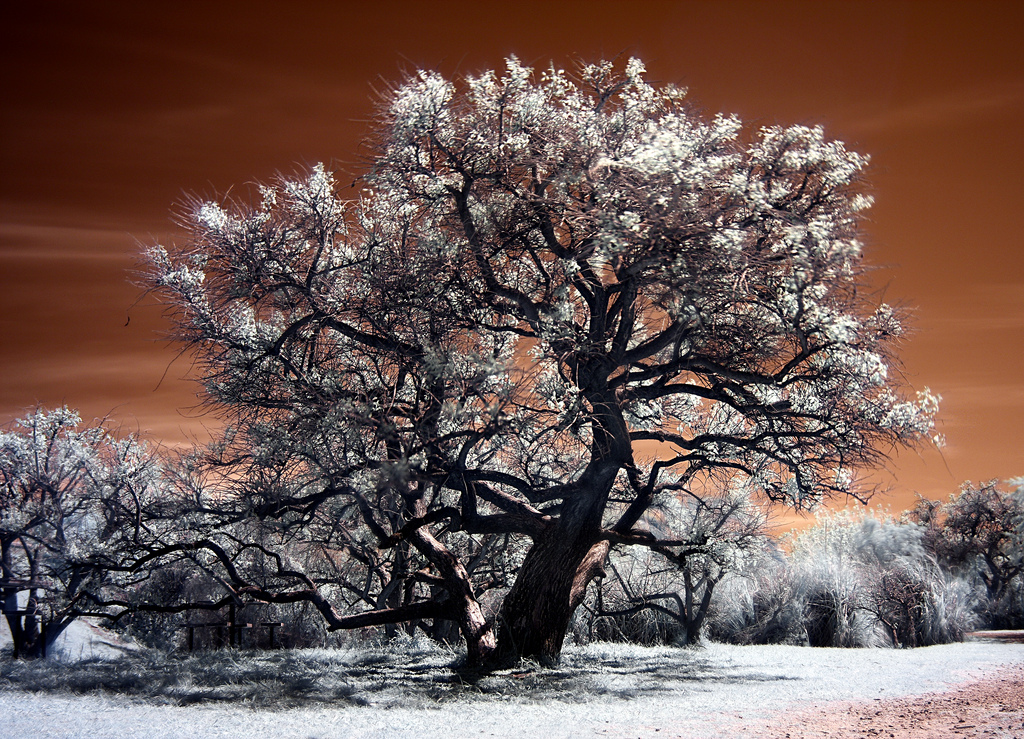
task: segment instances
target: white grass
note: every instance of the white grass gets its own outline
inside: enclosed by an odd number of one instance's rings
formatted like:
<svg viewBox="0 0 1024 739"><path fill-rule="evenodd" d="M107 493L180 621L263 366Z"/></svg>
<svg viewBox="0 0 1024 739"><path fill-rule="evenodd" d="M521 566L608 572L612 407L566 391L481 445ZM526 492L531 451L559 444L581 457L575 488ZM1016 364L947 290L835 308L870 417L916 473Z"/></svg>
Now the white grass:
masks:
<svg viewBox="0 0 1024 739"><path fill-rule="evenodd" d="M727 737L733 722L768 719L770 712L832 700L869 700L938 690L990 673L1002 666L1024 662L1024 644L972 642L908 650L873 649L847 650L783 646L742 647L714 644L698 649L646 648L606 643L567 649L559 669L505 671L465 685L451 669L453 655L417 641L402 648L246 653L210 653L175 663L175 669L236 669L240 674L274 675L282 691L293 688L288 676L303 670L317 680L345 686L335 701L323 701L323 689L288 709L247 696L242 679L224 675L228 683L207 694L212 701L185 706L102 692L75 696L58 692L24 692L9 680L0 694L0 733L14 737L183 737L306 738L319 737L576 737L583 736L650 737ZM239 700L231 699L231 680L236 680ZM85 671L92 662L61 667Z"/></svg>

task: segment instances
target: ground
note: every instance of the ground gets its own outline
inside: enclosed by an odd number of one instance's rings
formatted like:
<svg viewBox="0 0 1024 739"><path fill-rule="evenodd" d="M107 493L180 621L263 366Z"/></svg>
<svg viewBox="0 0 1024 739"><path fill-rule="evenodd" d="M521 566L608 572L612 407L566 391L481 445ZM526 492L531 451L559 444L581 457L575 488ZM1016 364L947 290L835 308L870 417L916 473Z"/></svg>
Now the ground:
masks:
<svg viewBox="0 0 1024 739"><path fill-rule="evenodd" d="M697 649L649 648L604 643L566 649L562 664L552 671L528 666L473 680L451 668L455 656L423 641L339 650L223 651L170 657L141 650L99 659L94 647L78 647L48 666L0 664L0 735L13 737L168 738L276 736L282 739L326 739L330 737L432 738L477 737L674 737L682 739L840 737L1024 737L1024 644L988 639L912 650L870 649L818 649L794 646L737 647L713 643Z"/></svg>
<svg viewBox="0 0 1024 739"><path fill-rule="evenodd" d="M893 737L905 739L951 739L955 737L1019 739L1024 736L1024 666L1016 665L1000 670L995 676L971 682L953 690L908 698L867 702L843 702L826 704L786 715L775 727L755 726L743 727L741 735L761 737L765 739L815 739L821 737L832 739L855 739L875 737Z"/></svg>

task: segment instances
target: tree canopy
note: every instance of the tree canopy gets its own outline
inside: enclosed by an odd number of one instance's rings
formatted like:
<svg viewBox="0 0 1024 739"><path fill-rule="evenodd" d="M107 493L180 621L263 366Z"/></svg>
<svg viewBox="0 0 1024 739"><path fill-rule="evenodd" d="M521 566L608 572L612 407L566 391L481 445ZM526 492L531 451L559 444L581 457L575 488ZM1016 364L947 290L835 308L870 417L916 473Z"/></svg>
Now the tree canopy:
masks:
<svg viewBox="0 0 1024 739"><path fill-rule="evenodd" d="M181 246L149 248L149 284L167 301L176 337L196 352L208 404L226 421L225 437L211 450L202 509L220 521L256 520L313 541L370 575L378 596L359 623L447 617L459 623L473 661L491 664L522 656L556 659L572 612L612 546L686 547L711 545L673 528L667 499L726 488L803 508L832 495L858 495L857 470L882 461L893 446L929 442L938 399L926 390L907 398L896 370L903 316L867 295L860 232L870 202L862 176L869 160L826 138L821 128L772 126L749 132L732 116L701 117L679 88L646 83L641 61L536 72L510 57L504 74L488 71L451 82L433 71L411 75L383 96L374 130L372 167L347 200L325 166L262 186L255 203L195 201L183 216L190 237ZM258 598L315 598L332 628L354 625L323 597L324 587L278 563L274 587L256 587L237 571L228 579ZM526 555L502 565L514 580L509 589L492 566L495 536L522 543ZM390 570L370 567L366 546L393 553ZM489 606L483 592L501 593Z"/></svg>

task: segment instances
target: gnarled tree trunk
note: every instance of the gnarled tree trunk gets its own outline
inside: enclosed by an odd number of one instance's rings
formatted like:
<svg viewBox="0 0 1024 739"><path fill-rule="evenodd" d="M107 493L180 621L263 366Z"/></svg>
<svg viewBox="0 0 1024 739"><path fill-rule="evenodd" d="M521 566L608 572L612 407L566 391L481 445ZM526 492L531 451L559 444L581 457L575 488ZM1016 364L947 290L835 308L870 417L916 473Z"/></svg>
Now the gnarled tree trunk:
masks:
<svg viewBox="0 0 1024 739"><path fill-rule="evenodd" d="M591 542L578 536L573 537L559 527L554 527L552 531L544 534L529 551L514 585L505 599L498 618L498 660L502 665L513 663L524 657L537 659L543 664L553 664L558 661L565 636L575 607L571 597L578 569L591 547Z"/></svg>
<svg viewBox="0 0 1024 739"><path fill-rule="evenodd" d="M602 572L609 549L607 542L600 540L601 519L607 497L618 469L616 465L599 462L586 471L576 486L575 494L567 496L558 523L536 537L526 557L515 582L505 599L498 617L497 661L504 666L523 658L536 659L546 665L557 663L570 622L590 581Z"/></svg>

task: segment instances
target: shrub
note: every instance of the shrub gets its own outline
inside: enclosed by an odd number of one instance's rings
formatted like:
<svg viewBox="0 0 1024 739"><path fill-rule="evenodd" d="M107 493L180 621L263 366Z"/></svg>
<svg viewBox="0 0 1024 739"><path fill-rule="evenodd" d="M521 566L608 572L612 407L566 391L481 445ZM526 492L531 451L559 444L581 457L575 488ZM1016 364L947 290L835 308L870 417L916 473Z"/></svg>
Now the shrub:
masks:
<svg viewBox="0 0 1024 739"><path fill-rule="evenodd" d="M802 592L792 570L780 553L772 557L765 557L748 575L736 575L723 580L709 614L708 635L712 640L736 644L753 644L802 643L805 639Z"/></svg>
<svg viewBox="0 0 1024 739"><path fill-rule="evenodd" d="M900 647L914 647L960 640L975 623L969 586L964 580L944 572L923 545L924 529L914 524L897 522L886 516L858 516L842 513L820 515L817 526L797 536L794 542L793 559L805 592L805 623L809 643L814 646L852 647L885 644Z"/></svg>

